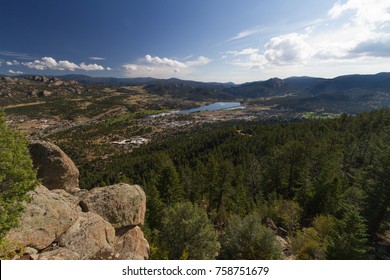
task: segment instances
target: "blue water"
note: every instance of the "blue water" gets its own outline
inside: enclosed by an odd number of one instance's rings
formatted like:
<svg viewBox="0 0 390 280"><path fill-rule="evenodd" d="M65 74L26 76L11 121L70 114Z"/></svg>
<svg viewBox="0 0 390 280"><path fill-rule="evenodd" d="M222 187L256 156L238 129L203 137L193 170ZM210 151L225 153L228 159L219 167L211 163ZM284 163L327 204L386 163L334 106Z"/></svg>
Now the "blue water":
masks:
<svg viewBox="0 0 390 280"><path fill-rule="evenodd" d="M178 113L181 114L188 114L196 112L205 111L228 110L226 109L242 109L246 108L240 104L242 103L238 102L218 102L205 106L184 110L179 111Z"/></svg>

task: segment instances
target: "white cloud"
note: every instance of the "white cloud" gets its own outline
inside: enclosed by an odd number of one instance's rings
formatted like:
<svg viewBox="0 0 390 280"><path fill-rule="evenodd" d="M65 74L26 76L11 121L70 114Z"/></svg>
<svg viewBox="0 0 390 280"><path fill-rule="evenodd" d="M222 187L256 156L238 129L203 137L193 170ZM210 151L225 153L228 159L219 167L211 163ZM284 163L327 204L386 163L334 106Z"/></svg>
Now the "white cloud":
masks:
<svg viewBox="0 0 390 280"><path fill-rule="evenodd" d="M81 68L77 64L70 62L66 60L60 61L57 62L54 58L50 57L44 57L40 60L36 60L32 62L21 63L24 65L32 69L41 70L51 69L54 70L59 70L63 71L65 70L74 71Z"/></svg>
<svg viewBox="0 0 390 280"><path fill-rule="evenodd" d="M124 67L122 68L125 68L125 70L132 71L137 71L139 67L135 64L127 64L122 66Z"/></svg>
<svg viewBox="0 0 390 280"><path fill-rule="evenodd" d="M229 41L233 41L245 38L251 36L264 30L264 28L257 26L259 27L257 27L239 32L236 36L232 37Z"/></svg>
<svg viewBox="0 0 390 280"><path fill-rule="evenodd" d="M97 57L93 56L88 58L91 60L94 60L99 61L106 60L106 58L101 57Z"/></svg>
<svg viewBox="0 0 390 280"><path fill-rule="evenodd" d="M148 63L158 65L164 65L170 67L186 68L186 65L183 63L179 61L173 59L169 59L165 57L163 58L159 58L158 56L154 57L153 57L150 55L146 55L145 58Z"/></svg>
<svg viewBox="0 0 390 280"><path fill-rule="evenodd" d="M180 61L176 59L168 58L167 57L161 58L157 56L152 56L148 54L136 64L126 64L122 66L125 70L127 76L132 77L143 77L148 76L160 78L181 77L185 76L194 71L196 67L208 64L211 61L207 57L201 56L194 60L190 60Z"/></svg>
<svg viewBox="0 0 390 280"><path fill-rule="evenodd" d="M249 55L254 54L259 52L259 49L257 48L247 48L245 49L244 49L240 51L227 51L226 54L230 54L236 56L245 55Z"/></svg>
<svg viewBox="0 0 390 280"><path fill-rule="evenodd" d="M390 0L348 0L343 3L337 2L328 12L327 17L315 21L311 24L305 26L299 31L271 37L262 48L247 48L225 52L222 58L230 64L252 69L262 69L269 72L279 69L279 72L305 69L312 71L319 69L332 69L335 74L339 70L356 68L355 73L361 72L365 69L373 69L376 65L370 62L375 60L378 71L384 71L388 68L383 66L390 61L382 59L390 57ZM381 61L375 58L382 58ZM290 73L296 76L297 73ZM289 66L288 68L279 66Z"/></svg>
<svg viewBox="0 0 390 280"><path fill-rule="evenodd" d="M8 70L9 73L12 74L23 74L23 72L21 71Z"/></svg>
<svg viewBox="0 0 390 280"><path fill-rule="evenodd" d="M39 60L37 60L30 62L25 62L21 64L29 68L39 70L45 70L47 69L65 71L65 70L72 71L78 70L93 71L100 71L105 70L103 66L96 64L86 64L83 62L79 65L74 63L67 60L56 61L54 58L50 57L44 57Z"/></svg>
<svg viewBox="0 0 390 280"><path fill-rule="evenodd" d="M107 67L106 69L107 71L111 71L113 69L111 67Z"/></svg>
<svg viewBox="0 0 390 280"><path fill-rule="evenodd" d="M96 64L85 64L84 62L80 64L80 69L87 71L100 71L105 70L103 66Z"/></svg>
<svg viewBox="0 0 390 280"><path fill-rule="evenodd" d="M302 63L308 58L310 51L308 44L305 41L305 35L302 35L295 33L274 37L265 45L266 50L264 55L269 63L274 64L281 64Z"/></svg>
<svg viewBox="0 0 390 280"><path fill-rule="evenodd" d="M388 0L348 0L346 3L342 4L338 2L329 10L328 15L333 19L339 18L347 13L345 12L351 11L355 13L353 21L358 24L368 24L385 22L390 20L390 16L389 11L390 4Z"/></svg>
<svg viewBox="0 0 390 280"><path fill-rule="evenodd" d="M208 65L206 64L210 63L210 59L206 57L203 56L199 56L198 59L194 60L190 60L185 62L186 67L191 67L195 66Z"/></svg>
<svg viewBox="0 0 390 280"><path fill-rule="evenodd" d="M15 60L11 61L7 61L6 64L8 66L15 66L20 65L20 62L19 62Z"/></svg>

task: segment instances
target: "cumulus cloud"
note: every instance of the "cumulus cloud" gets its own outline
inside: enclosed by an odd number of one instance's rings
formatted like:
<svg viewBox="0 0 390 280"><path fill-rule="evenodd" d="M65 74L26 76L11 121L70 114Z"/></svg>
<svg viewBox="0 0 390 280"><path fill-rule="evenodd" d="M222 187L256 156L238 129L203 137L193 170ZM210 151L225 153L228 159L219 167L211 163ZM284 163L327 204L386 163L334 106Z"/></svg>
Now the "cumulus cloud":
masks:
<svg viewBox="0 0 390 280"><path fill-rule="evenodd" d="M21 64L29 68L39 70L47 70L45 69L55 70L66 71L64 70L73 71L77 70L94 71L101 71L106 69L102 66L97 64L86 64L83 62L79 65L75 63L71 62L67 60L62 60L58 61L51 57L44 57L39 60L32 61L30 62L25 62Z"/></svg>
<svg viewBox="0 0 390 280"><path fill-rule="evenodd" d="M206 64L210 63L210 59L206 57L202 56L200 56L195 60L189 60L185 62L186 67L191 67L195 66L208 65Z"/></svg>
<svg viewBox="0 0 390 280"><path fill-rule="evenodd" d="M84 62L80 64L80 69L87 71L100 71L105 70L103 66L96 64L85 64Z"/></svg>
<svg viewBox="0 0 390 280"><path fill-rule="evenodd" d="M327 16L306 26L299 31L292 33L283 34L269 38L262 48L248 48L225 52L223 58L228 63L252 69L274 68L278 66L297 66L302 65L311 67L319 64L324 65L347 64L352 65L363 64L363 60L368 65L373 58L390 58L390 0L349 0L342 3L338 2L329 10Z"/></svg>
<svg viewBox="0 0 390 280"><path fill-rule="evenodd" d="M20 65L20 62L19 62L15 60L11 61L7 61L6 64L8 66L15 66Z"/></svg>
<svg viewBox="0 0 390 280"><path fill-rule="evenodd" d="M39 70L47 70L45 69L59 70L63 71L65 70L74 71L81 68L77 64L70 62L66 60L59 61L57 62L54 58L50 57L44 57L40 60L36 60L32 62L28 62L22 63L23 65L28 67L29 68Z"/></svg>
<svg viewBox="0 0 390 280"><path fill-rule="evenodd" d="M145 58L146 62L156 65L161 65L171 67L186 68L186 65L183 63L179 61L173 59L165 58L167 57L161 58L157 57L159 56L153 57L150 55L146 55Z"/></svg>
<svg viewBox="0 0 390 280"><path fill-rule="evenodd" d="M359 56L361 55L375 57L390 57L390 40L382 41L378 41L374 39L372 40L368 40L360 43L353 49L352 49L350 53Z"/></svg>
<svg viewBox="0 0 390 280"><path fill-rule="evenodd" d="M9 73L12 74L23 74L23 72L21 71L8 70Z"/></svg>
<svg viewBox="0 0 390 280"><path fill-rule="evenodd" d="M252 69L261 69L268 65L286 65L298 63L304 63L311 53L310 49L305 39L306 35L302 35L295 33L273 37L264 45L264 50L260 50L259 48L248 48L238 51L228 51L227 54L236 57L229 63L236 65Z"/></svg>
<svg viewBox="0 0 390 280"><path fill-rule="evenodd" d="M139 63L127 64L122 66L125 70L126 74L130 77L141 77L150 76L160 78L169 78L173 76L184 76L192 72L196 67L208 64L211 61L207 57L201 56L194 60L185 60L181 61L176 59L170 58L165 57L161 58L157 56L152 56L148 54L144 58L139 60Z"/></svg>
<svg viewBox="0 0 390 280"><path fill-rule="evenodd" d="M300 63L304 62L307 57L308 57L310 52L308 44L305 41L304 35L300 35L296 33L288 34L271 38L271 39L265 46L266 50L264 55L269 63L274 64L279 64Z"/></svg>
<svg viewBox="0 0 390 280"><path fill-rule="evenodd" d="M329 10L328 15L333 19L338 18L346 14L346 12L350 11L354 13L353 22L359 24L370 24L375 23L386 22L390 20L390 16L389 11L390 4L388 0L349 0L345 3L338 2Z"/></svg>

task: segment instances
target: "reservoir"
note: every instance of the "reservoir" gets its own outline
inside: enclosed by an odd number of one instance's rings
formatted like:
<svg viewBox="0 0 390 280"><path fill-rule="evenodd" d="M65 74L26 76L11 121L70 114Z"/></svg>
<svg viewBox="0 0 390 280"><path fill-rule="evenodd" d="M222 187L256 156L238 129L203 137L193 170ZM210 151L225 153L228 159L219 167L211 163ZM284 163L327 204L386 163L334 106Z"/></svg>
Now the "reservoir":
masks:
<svg viewBox="0 0 390 280"><path fill-rule="evenodd" d="M247 107L243 106L242 106L240 102L215 102L215 103L205 106L195 108L184 110L179 111L176 113L181 114L188 114L196 112L205 111L227 110L240 109L244 109Z"/></svg>
<svg viewBox="0 0 390 280"><path fill-rule="evenodd" d="M146 118L154 118L167 116L177 114L187 114L204 111L210 111L225 110L246 109L246 107L242 106L240 102L215 102L215 103L208 105L200 107L185 110L173 111L165 113L156 114L147 116Z"/></svg>

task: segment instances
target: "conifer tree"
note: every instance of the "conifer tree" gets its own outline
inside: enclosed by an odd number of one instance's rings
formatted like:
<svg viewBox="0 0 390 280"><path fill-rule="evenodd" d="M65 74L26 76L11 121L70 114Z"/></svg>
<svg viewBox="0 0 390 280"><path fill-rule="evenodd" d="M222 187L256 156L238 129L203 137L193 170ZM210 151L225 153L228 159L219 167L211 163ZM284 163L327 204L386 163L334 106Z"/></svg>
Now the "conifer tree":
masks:
<svg viewBox="0 0 390 280"><path fill-rule="evenodd" d="M23 210L23 202L28 200L27 192L31 190L37 185L36 172L33 168L31 159L28 151L26 139L16 132L8 129L6 126L4 113L0 109L0 243L10 229L17 226L19 217Z"/></svg>

